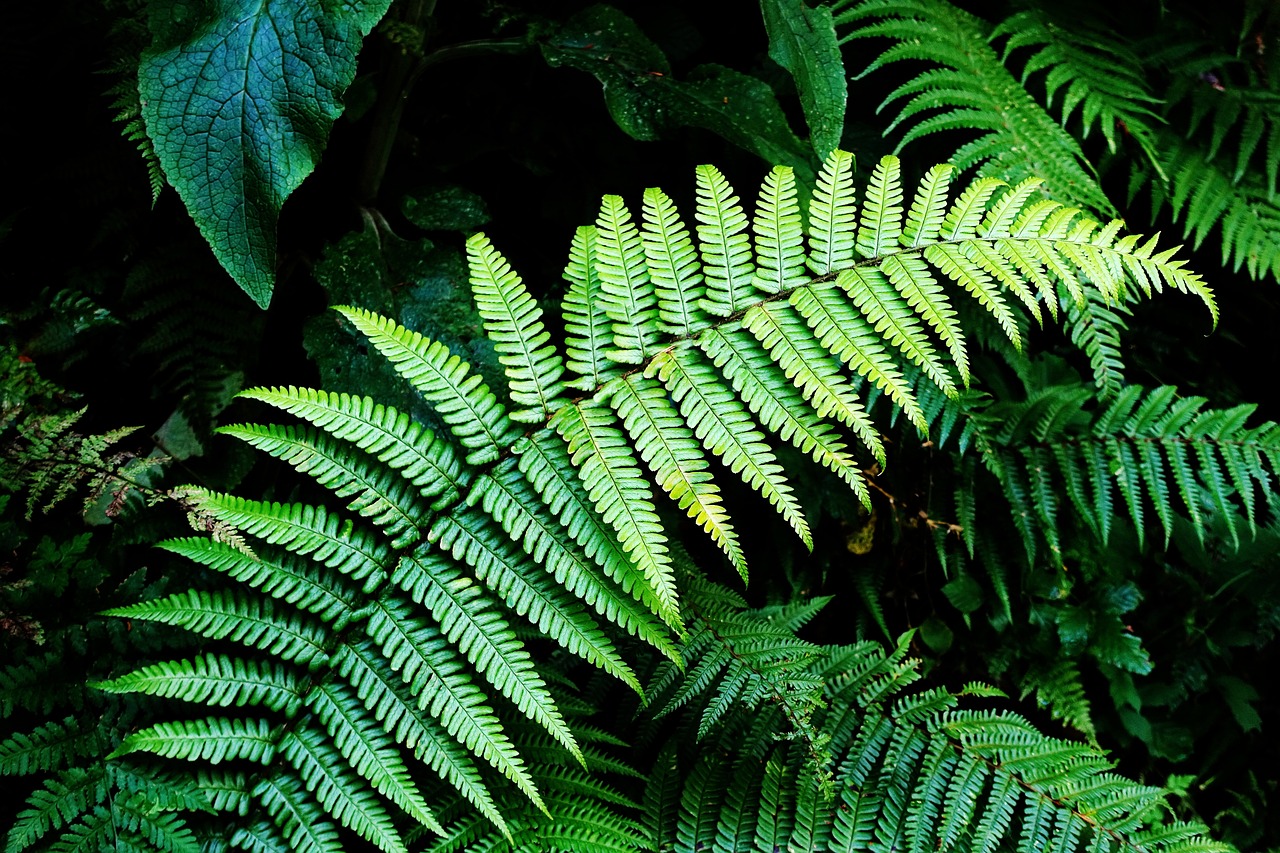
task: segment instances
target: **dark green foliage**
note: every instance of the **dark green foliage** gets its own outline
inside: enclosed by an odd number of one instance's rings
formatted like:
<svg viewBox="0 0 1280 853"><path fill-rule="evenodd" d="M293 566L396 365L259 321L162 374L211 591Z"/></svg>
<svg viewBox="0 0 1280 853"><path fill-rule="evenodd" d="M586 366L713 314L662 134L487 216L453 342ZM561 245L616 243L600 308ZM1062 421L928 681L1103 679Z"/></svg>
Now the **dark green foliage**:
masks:
<svg viewBox="0 0 1280 853"><path fill-rule="evenodd" d="M62 14L15 8L4 53L32 65L33 44L57 44L81 83L58 87L58 115L35 121L40 87L16 86L11 110L36 137L0 224L6 252L0 535L0 774L13 776L5 850L903 850L1266 849L1277 844L1274 720L1276 407L1267 396L1274 294L1243 279L1276 277L1276 14L1263 3L1221 7L871 0L581 4L273 3L268 7L111 0ZM1189 238L1190 251L1123 233L1118 216ZM757 195L737 192L773 163Z"/></svg>

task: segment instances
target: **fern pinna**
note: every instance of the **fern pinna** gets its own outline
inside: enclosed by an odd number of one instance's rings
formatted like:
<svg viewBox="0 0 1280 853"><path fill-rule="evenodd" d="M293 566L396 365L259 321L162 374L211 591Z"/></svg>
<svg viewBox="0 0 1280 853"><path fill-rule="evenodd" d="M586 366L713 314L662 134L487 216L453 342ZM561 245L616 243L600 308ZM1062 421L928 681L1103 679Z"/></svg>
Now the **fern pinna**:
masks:
<svg viewBox="0 0 1280 853"><path fill-rule="evenodd" d="M192 491L202 512L234 536L171 541L166 546L232 581L113 611L116 615L186 627L216 642L202 656L151 665L99 686L241 711L190 716L136 731L117 749L232 767L209 796L234 812L254 814L226 837L245 849L340 850L342 826L389 853L406 850L402 826L445 829L425 791L444 785L511 840L528 818L509 803L514 789L538 810L575 813L563 763L601 767L555 669L536 663L525 640L540 635L640 693L637 662L653 652L681 665L684 633L695 636L654 492L654 484L705 531L745 580L748 563L712 472L712 456L756 490L809 542L808 524L767 438L771 432L838 474L866 502L868 487L850 439L883 464L888 453L854 388L866 379L922 430L928 422L904 369L920 369L943 394L956 395L969 378L968 350L949 285L971 295L1017 344L1016 302L1039 320L1062 284L1079 301L1093 288L1110 299L1170 286L1213 302L1209 289L1168 252L1038 195L1032 179L1013 187L985 177L950 199L950 166L931 168L907 202L896 157L880 161L857 205L851 155L837 150L826 160L804 215L793 172L780 166L767 176L751 219L718 170L698 169L696 223L691 231L662 191L646 191L639 223L618 197L605 197L596 225L579 229L570 248L562 356L538 307L508 263L482 234L468 241L474 297L510 382L510 409L448 348L363 309L338 309L433 407L447 431L437 433L373 399L295 387L253 389L245 394L298 417L299 426L232 426L224 430L308 473L347 502L346 511Z"/></svg>

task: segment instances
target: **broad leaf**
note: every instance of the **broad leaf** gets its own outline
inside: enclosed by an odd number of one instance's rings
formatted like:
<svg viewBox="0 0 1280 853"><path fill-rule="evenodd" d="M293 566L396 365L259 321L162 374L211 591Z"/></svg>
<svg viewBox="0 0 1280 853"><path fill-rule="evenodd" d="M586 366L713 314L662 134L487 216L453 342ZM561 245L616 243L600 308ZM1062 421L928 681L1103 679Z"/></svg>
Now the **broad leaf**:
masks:
<svg viewBox="0 0 1280 853"><path fill-rule="evenodd" d="M269 304L274 283L276 221L284 201L313 170L323 150L330 127L342 111L341 96L354 77L360 42L387 10L391 0L359 0L340 4L318 0L209 0L203 4L158 3L152 13L153 46L141 56L139 87L144 119L166 177L176 189L221 264L260 307Z"/></svg>
<svg viewBox="0 0 1280 853"><path fill-rule="evenodd" d="M845 73L830 9L807 7L802 0L761 0L761 7L769 37L769 56L790 73L794 80L810 132L810 141L817 158L823 159L841 144L848 91Z"/></svg>

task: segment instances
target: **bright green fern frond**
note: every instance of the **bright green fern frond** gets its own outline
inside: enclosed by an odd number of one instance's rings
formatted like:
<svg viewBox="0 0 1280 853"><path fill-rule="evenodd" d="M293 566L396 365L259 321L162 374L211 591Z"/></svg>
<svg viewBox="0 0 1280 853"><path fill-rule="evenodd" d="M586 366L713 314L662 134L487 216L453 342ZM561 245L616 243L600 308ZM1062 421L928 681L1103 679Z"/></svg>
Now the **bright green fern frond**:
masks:
<svg viewBox="0 0 1280 853"><path fill-rule="evenodd" d="M202 510L246 533L337 570L355 581L363 581L366 593L379 583L390 559L390 551L386 545L322 506L252 501L233 496L192 489L192 495Z"/></svg>
<svg viewBox="0 0 1280 853"><path fill-rule="evenodd" d="M291 715L297 711L301 697L302 683L297 673L270 661L243 660L210 653L190 660L150 665L110 681L94 684L99 689L114 693L140 693L217 706L262 706Z"/></svg>
<svg viewBox="0 0 1280 853"><path fill-rule="evenodd" d="M747 565L736 535L723 508L719 491L707 470L708 464L694 436L672 405L664 389L647 374L642 377L630 376L618 381L612 389L610 402L631 437L634 446L653 473L658 483L697 524L704 529L723 550L745 581L747 577Z"/></svg>
<svg viewBox="0 0 1280 853"><path fill-rule="evenodd" d="M329 821L319 804L305 792L299 780L291 774L278 773L259 782L252 793L261 803L293 850L303 853L343 853L337 828ZM268 829L268 839L276 834Z"/></svg>
<svg viewBox="0 0 1280 853"><path fill-rule="evenodd" d="M483 234L477 234L466 241L472 289L480 315L484 318L486 335L494 343L500 362L506 368L512 401L528 408L511 413L512 420L524 422L544 422L558 404L564 365L542 323L542 313L519 277Z"/></svg>
<svg viewBox="0 0 1280 853"><path fill-rule="evenodd" d="M428 507L419 497L412 485L393 470L377 466L371 459L362 458L329 437L311 428L249 425L234 425L219 428L218 432L236 437L256 448L283 460L302 472L310 475L340 498L351 498L347 508L368 519L390 536L392 547L405 547L421 537L419 526L429 515Z"/></svg>
<svg viewBox="0 0 1280 853"><path fill-rule="evenodd" d="M375 402L372 398L290 387L273 389L259 388L242 392L242 396L267 403L304 419L336 437L350 442L398 472L426 498L434 500L431 510L441 510L457 499L466 482L460 461L451 445L403 413Z"/></svg>
<svg viewBox="0 0 1280 853"><path fill-rule="evenodd" d="M715 167L703 165L696 169L697 194L696 227L707 295L701 305L705 311L718 317L728 317L734 315L753 300L752 282L754 274L750 240L747 234L748 220L739 200L722 174Z"/></svg>
<svg viewBox="0 0 1280 853"><path fill-rule="evenodd" d="M658 379L667 387L682 416L706 448L719 456L727 466L768 499L795 531L808 548L812 549L812 538L801 508L764 438L756 429L753 422L730 388L724 387L715 371L691 349L672 353L662 353L651 363L650 372L656 371Z"/></svg>
<svg viewBox="0 0 1280 853"><path fill-rule="evenodd" d="M612 341L612 327L606 308L608 301L599 278L598 231L594 226L582 226L577 229L572 241L564 277L570 284L562 303L568 369L578 374L578 378L566 383L568 387L590 392L620 371L617 363L607 358L606 354Z"/></svg>
<svg viewBox="0 0 1280 853"><path fill-rule="evenodd" d="M823 275L848 266L854 261L854 236L857 226L853 182L854 160L852 155L837 149L826 161L818 178L809 207L809 233L810 251L807 266L814 275Z"/></svg>
<svg viewBox="0 0 1280 853"><path fill-rule="evenodd" d="M527 555L543 565L559 584L615 624L661 648L669 648L665 629L659 621L633 598L604 577L599 566L572 541L565 538L565 529L528 493L529 485L516 468L513 459L507 459L498 477L482 477L472 494L474 500L478 498L484 511L493 517L511 537L519 541ZM527 613L517 609L568 650L609 671L638 688L634 674L619 656L603 631L575 607L538 607L536 599ZM569 615L573 626L557 624L552 614Z"/></svg>
<svg viewBox="0 0 1280 853"><path fill-rule="evenodd" d="M371 783L374 788L424 826L439 834L443 834L443 830L412 778L400 755L383 730L365 716L363 705L350 687L334 682L319 685L308 697L308 704L328 731L329 737L354 771Z"/></svg>
<svg viewBox="0 0 1280 853"><path fill-rule="evenodd" d="M659 336L657 295L646 264L643 241L629 211L619 196L604 196L595 226L596 276L600 284L599 299L605 314L612 323L614 350L606 353L608 358L626 364L641 364L652 354Z"/></svg>
<svg viewBox="0 0 1280 853"><path fill-rule="evenodd" d="M112 755L119 756L138 751L144 751L167 757L212 763L242 759L264 764L270 763L276 752L276 739L266 719L232 719L211 717L181 722L161 723L130 735Z"/></svg>
<svg viewBox="0 0 1280 853"><path fill-rule="evenodd" d="M541 568L519 553L500 527L481 513L469 509L440 520L431 530L428 537L501 598L509 608L569 650L638 687L635 677L602 629L570 595L570 591L593 603L614 622L653 636L659 649L669 645L659 625L632 599L613 590L604 579L595 575L598 569L562 541L544 531L525 546L547 565ZM481 663L493 659L515 676L494 683L522 709L544 724L573 752L578 752L537 678L528 667L526 653L513 641L504 641L496 656L485 649L502 635L497 612L475 613L484 625L470 624L444 605L437 592L457 587L457 595L474 600L479 590L441 555L419 551L414 557L402 559L391 580L432 609L440 625L463 633L453 638L481 659L473 661L488 680L493 677ZM509 458L503 465L507 475L502 483L483 476L471 496L504 521L505 531L515 538L554 521L539 518L510 497L500 503L491 496L524 482ZM467 638L480 629L494 640L468 643ZM549 570L564 575L568 591L552 581ZM514 694L508 689L517 681L526 685Z"/></svg>
<svg viewBox="0 0 1280 853"><path fill-rule="evenodd" d="M658 614L674 628L680 624L676 593L664 534L650 497L651 492L623 435L617 428L613 417L597 408L571 404L560 409L551 422L567 443L572 463L579 471L584 485L602 518L615 528L620 543L630 558L641 571L661 609Z"/></svg>
<svg viewBox="0 0 1280 853"><path fill-rule="evenodd" d="M278 607L269 599L243 594L236 590L216 591L191 590L184 593L105 611L106 615L157 622L182 627L212 639L229 639L303 665L326 658L325 632L313 621L286 608Z"/></svg>
<svg viewBox="0 0 1280 853"><path fill-rule="evenodd" d="M606 521L596 513L594 505L575 469L566 445L559 436L549 431L542 431L522 440L513 450L518 456L518 468L549 510L557 515L562 526L595 564L626 593L644 604L652 614L660 616L664 607L655 590L624 550ZM604 612L614 623L641 637L670 656L675 655L664 628L646 616L637 614L633 618L622 614L635 611L630 604L621 604L616 611ZM602 603L577 590L572 591L599 611ZM568 585L570 581L561 577L553 559L547 566L556 572L558 582ZM513 536L521 538L514 526L498 519ZM585 583L587 575L581 574L573 580ZM529 549L526 535L521 541Z"/></svg>
<svg viewBox="0 0 1280 853"><path fill-rule="evenodd" d="M777 166L770 172L762 186L755 216L752 224L757 266L753 282L756 288L767 294L782 293L807 280L803 250L804 231L797 194L794 171L790 167Z"/></svg>
<svg viewBox="0 0 1280 853"><path fill-rule="evenodd" d="M743 327L755 337L777 366L809 402L818 418L833 416L855 430L866 444L874 450L881 444L860 400L829 354L817 341L813 341L802 318L789 304L766 303L750 310L743 321Z"/></svg>
<svg viewBox="0 0 1280 853"><path fill-rule="evenodd" d="M449 352L447 347L366 310L341 306L336 309L370 340L374 345L437 411L461 444L470 450L466 460L473 464L482 464L498 457L515 439L516 431L504 408L478 375L471 372L468 364Z"/></svg>
<svg viewBox="0 0 1280 853"><path fill-rule="evenodd" d="M581 753L559 710L533 666L529 656L495 606L472 579L459 570L440 560L404 559L396 573L396 584L411 593L414 601L429 610L444 637L461 650L478 673L522 712L540 724L573 754L581 759Z"/></svg>
<svg viewBox="0 0 1280 853"><path fill-rule="evenodd" d="M487 819L505 833L506 823L471 755L461 743L456 741L439 721L420 706L412 690L368 642L355 642L335 654L334 668L351 686L386 732L411 749L416 757L452 786Z"/></svg>
<svg viewBox="0 0 1280 853"><path fill-rule="evenodd" d="M513 782L540 808L545 808L523 761L510 742L498 718L489 706L484 693L473 684L467 670L436 627L412 615L407 605L379 601L366 624L366 633L381 649L382 654L410 688L419 706L428 711L458 742L486 760Z"/></svg>
<svg viewBox="0 0 1280 853"><path fill-rule="evenodd" d="M657 296L659 328L666 334L681 336L692 334L709 324L701 305L705 287L692 240L671 199L659 189L651 188L644 192L641 235L646 262Z"/></svg>
<svg viewBox="0 0 1280 853"><path fill-rule="evenodd" d="M703 335L700 342L703 349L721 371L764 426L837 474L859 494L866 492L859 467L831 426L801 403L800 391L775 366L769 356L754 339L740 331L724 332L717 330ZM856 401L849 401L857 407L848 409L851 415L856 415L854 430L868 445L878 462L885 464L884 447L869 417Z"/></svg>
<svg viewBox="0 0 1280 853"><path fill-rule="evenodd" d="M908 193L896 157L878 163L859 209L853 205L852 155L834 151L811 193L785 168L767 177L751 223L721 174L700 169L694 229L665 194L650 189L638 221L618 198L606 197L595 226L576 233L566 274L563 365L541 312L509 265L482 236L468 244L481 315L509 376L513 419L467 363L391 319L350 307L339 310L403 374L449 428L437 433L373 399L298 388L255 389L245 394L308 422L297 426L233 426L226 431L310 474L353 512L300 503L259 502L188 488L194 519L233 543L178 540L165 545L235 582L233 590L192 592L111 611L120 616L164 622L267 651L276 661L244 662L218 648L189 660L155 664L107 683L108 689L248 708L246 718L172 722L133 733L122 749L201 761L277 759L215 792L228 809L244 810L243 845L336 850L341 826L388 852L408 844L394 820L444 834L441 848L533 844L632 844L640 830L624 813L633 804L583 772L622 771L599 727L578 722L617 680L636 689L647 672L655 711L691 711L715 761L665 751L663 814L638 824L659 833L654 844L724 842L729 849L826 847L832 838L928 851L990 837L1067 843L1079 826L1056 788L1046 805L1022 795L1059 770L1053 751L1033 754L1025 777L1010 751L1004 771L940 730L957 701L943 691L897 701L919 672L901 650L881 660L867 650L824 650L793 635L820 602L746 612L739 596L678 572L655 499L654 484L708 534L745 578L747 562L713 470L759 492L809 545L811 533L765 432L773 433L837 474L869 505L863 468L887 464L889 451L858 390L938 440L978 447L1021 513L1029 551L1089 501L1107 505L1095 482L1115 474L1133 507L1145 507L1144 482L1202 524L1222 506L1258 514L1259 465L1226 438L1240 435L1240 416L1199 417L1200 404L1143 405L1127 396L1099 433L1086 413L1039 399L1016 414L1027 427L1001 431L956 379L969 381L968 344L955 301L968 292L1016 343L1025 319L1066 298L1080 307L1175 287L1213 301L1206 285L1169 252L1038 195L1038 183L980 180L949 199L951 168L935 167ZM1100 450L1067 470L1068 501L1053 486L1064 434ZM1145 429L1185 440L1156 459L1132 446ZM578 657L603 673L571 691ZM1270 433L1259 429L1256 454L1273 454ZM848 446L849 432L868 453L865 465ZM550 665L535 664L537 647L553 652Z"/></svg>

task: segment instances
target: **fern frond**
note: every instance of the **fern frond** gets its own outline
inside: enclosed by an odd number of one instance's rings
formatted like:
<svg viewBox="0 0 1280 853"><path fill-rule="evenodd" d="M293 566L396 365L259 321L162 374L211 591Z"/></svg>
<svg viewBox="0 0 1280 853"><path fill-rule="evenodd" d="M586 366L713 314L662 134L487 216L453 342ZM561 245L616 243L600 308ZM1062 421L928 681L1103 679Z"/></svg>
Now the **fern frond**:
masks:
<svg viewBox="0 0 1280 853"><path fill-rule="evenodd" d="M326 659L325 632L312 621L285 608L278 608L269 600L235 591L191 591L106 611L105 615L157 622L181 627L212 639L229 639L303 665Z"/></svg>
<svg viewBox="0 0 1280 853"><path fill-rule="evenodd" d="M344 583L325 576L322 570L306 562L288 555L269 559L249 556L228 544L201 538L166 540L159 547L190 559L303 610L313 613L326 622L336 622L358 608L357 590Z"/></svg>
<svg viewBox="0 0 1280 853"><path fill-rule="evenodd" d="M430 514L409 483L392 471L378 468L370 459L362 459L335 441L313 429L254 425L232 425L218 428L218 432L238 438L310 475L340 498L351 498L347 508L372 521L386 533L393 547L403 547L420 539L419 522Z"/></svg>
<svg viewBox="0 0 1280 853"><path fill-rule="evenodd" d="M1126 133L1136 139L1147 157L1155 157L1155 148L1152 129L1163 121L1154 109L1161 101L1152 93L1142 61L1126 46L1103 28L1080 21L1052 15L1052 9L1028 8L1010 16L995 27L991 39L1007 38L1003 48L1006 65L1012 54L1025 48L1033 48L1023 64L1021 78L1023 82L1042 71L1047 71L1044 81L1048 109L1057 100L1063 127L1078 110L1084 140L1095 130L1103 135L1111 152L1116 152L1122 143L1117 132Z"/></svg>
<svg viewBox="0 0 1280 853"><path fill-rule="evenodd" d="M306 420L336 437L348 441L398 472L426 498L434 500L430 508L438 512L457 499L465 482L461 464L450 444L394 408L381 405L369 398L290 387L273 389L259 388L242 392L243 396L267 403Z"/></svg>
<svg viewBox="0 0 1280 853"><path fill-rule="evenodd" d="M707 450L717 454L733 473L741 476L754 489L762 494L782 515L809 549L813 546L808 524L775 456L732 391L722 385L715 371L691 350L682 350L675 353L662 353L652 361L649 369L669 390L683 417Z"/></svg>
<svg viewBox="0 0 1280 853"><path fill-rule="evenodd" d="M293 715L299 707L302 687L298 674L274 662L237 659L211 653L190 660L150 665L110 681L95 683L95 688L114 693L140 693L217 706L264 706L271 710Z"/></svg>
<svg viewBox="0 0 1280 853"><path fill-rule="evenodd" d="M371 783L374 788L424 826L440 835L443 830L412 778L398 751L394 749L385 732L363 714L363 706L356 694L346 685L331 682L319 685L309 698L309 704L320 722L327 728L330 739L354 771Z"/></svg>
<svg viewBox="0 0 1280 853"><path fill-rule="evenodd" d="M105 781L101 770L91 771L80 768L71 768L50 779L29 798L27 808L18 813L7 837L6 853L25 850L52 831L74 824L83 815L92 813L92 807L104 798Z"/></svg>
<svg viewBox="0 0 1280 853"><path fill-rule="evenodd" d="M218 764L222 761L242 759L262 764L269 764L276 753L276 739L266 719L234 719L210 717L205 719L156 724L131 735L113 752L112 757L143 751L167 757Z"/></svg>
<svg viewBox="0 0 1280 853"><path fill-rule="evenodd" d="M650 497L651 492L624 437L614 424L612 417L593 407L572 404L559 409L551 422L567 443L572 464L579 470L582 481L602 518L616 530L620 544L642 573L660 608L658 615L675 628L680 624L677 598L664 534Z"/></svg>
<svg viewBox="0 0 1280 853"><path fill-rule="evenodd" d="M695 333L709 324L701 306L705 289L694 247L687 228L681 220L672 200L659 189L651 188L644 192L641 235L646 261L657 299L659 328L665 333L679 337Z"/></svg>
<svg viewBox="0 0 1280 853"><path fill-rule="evenodd" d="M202 510L242 531L340 572L355 581L362 582L366 593L382 581L391 554L387 545L319 505L287 504L254 501L200 490L191 490L192 496Z"/></svg>
<svg viewBox="0 0 1280 853"><path fill-rule="evenodd" d="M1158 136L1158 149L1162 154L1161 165L1170 178L1166 185L1150 179L1145 172L1135 169L1130 181L1131 195L1136 195L1142 186L1150 186L1153 214L1167 207L1193 245L1199 247L1213 230L1221 230L1223 264L1238 270L1243 269L1253 278L1280 278L1280 204L1273 190L1267 188L1252 169L1235 181L1224 163L1208 159L1204 150L1179 138L1177 134L1167 131Z"/></svg>
<svg viewBox="0 0 1280 853"><path fill-rule="evenodd" d="M504 408L478 375L472 373L468 364L449 352L448 348L366 310L341 306L336 309L370 340L374 345L437 411L461 444L470 450L466 460L472 464L482 464L496 458L515 440L517 433Z"/></svg>
<svg viewBox="0 0 1280 853"><path fill-rule="evenodd" d="M695 217L698 223L696 229L707 294L700 306L706 311L718 317L729 317L741 310L753 299L754 266L750 240L747 234L748 220L739 200L722 174L715 167L703 165L696 169L697 203Z"/></svg>
<svg viewBox="0 0 1280 853"><path fill-rule="evenodd" d="M707 470L708 465L694 436L672 406L663 387L647 375L642 377L631 376L619 381L612 389L610 404L630 435L635 448L651 470L660 486L723 550L745 581L747 576L746 562L736 535L723 508L719 492Z"/></svg>
<svg viewBox="0 0 1280 853"><path fill-rule="evenodd" d="M1000 774L985 775L938 734L955 702L944 692L888 707L918 673L902 651L876 663L868 651L827 650L796 640L793 632L821 603L744 612L737 596L678 573L655 500L654 484L711 537L745 578L746 559L711 469L710 452L750 488L761 493L809 544L807 522L763 434L766 428L835 472L869 503L862 469L833 421L841 422L883 466L889 454L856 389L867 387L924 432L937 422L944 440L970 397L953 378L968 379L967 345L950 290L966 291L1017 340L1016 300L1034 316L1063 290L1080 305L1096 290L1109 300L1171 287L1213 300L1207 286L1168 252L1036 195L1038 184L980 180L949 200L949 168L931 169L907 201L896 157L877 163L859 211L853 204L851 155L837 151L827 160L804 222L793 172L778 168L765 180L752 225L719 173L701 169L695 230L683 223L669 197L651 189L638 226L621 199L606 197L595 225L574 237L564 308L567 359L562 364L539 310L507 263L482 236L468 244L482 316L508 372L514 419L472 368L441 345L365 309L338 309L402 374L448 427L438 434L372 399L297 388L255 389L245 394L305 420L303 426L234 426L227 431L312 475L370 523L324 506L249 500L192 488L186 494L203 519L254 541L254 549L184 539L167 545L237 582L234 590L192 592L111 611L265 649L284 662L252 665L221 653L143 668L106 686L226 706L244 703L252 716L163 723L132 734L120 748L209 763L233 758L271 763L222 799L250 811L241 839L252 846L278 836L295 849L334 850L339 825L394 853L404 844L382 798L449 845L542 843L631 844L640 830L613 810L630 806L578 770L624 770L573 718L590 704L563 691L563 669L536 666L526 638L546 638L633 688L641 681L626 658L625 631L670 658L648 685L656 706L697 709L701 737L740 759L695 763L675 821L653 819L685 842L728 837L735 846L825 845L832 833L931 850L935 823L961 847ZM1251 460L1173 450L1168 475L1190 509L1198 466L1221 471L1202 483L1220 503L1252 475ZM851 744L866 746L864 789L876 819L843 824L825 810L848 770ZM1026 818L988 820L993 837L1062 840L1077 830L1058 802ZM1022 487L1013 435L979 434L984 409L963 432L962 443L981 435L1012 489ZM1025 521L1051 527L1063 508L1043 479L1021 494L1040 505ZM853 705L874 710L885 737L861 731ZM1048 415L1034 426L1040 440L1076 423ZM419 791L408 754L441 779ZM1180 409L1159 423L1172 430L1191 424ZM801 735L793 743L773 739L784 723ZM1201 424L1207 435L1234 430L1226 421ZM920 760L939 777L918 788ZM436 810L434 791L459 804ZM733 796L719 797L730 767Z"/></svg>
<svg viewBox="0 0 1280 853"><path fill-rule="evenodd" d="M582 549L583 554L595 564L626 593L642 603L655 615L661 615L662 605L655 591L625 552L605 520L596 513L592 500L578 476L565 443L551 431L543 431L519 442L514 449L518 456L518 468L551 512L557 515L562 526ZM608 603L614 597L606 595L595 601L586 589L573 592L599 611L605 605L609 612L600 611L612 621L670 656L675 654L664 627L626 602ZM554 559L548 565L555 573L560 584L589 583L590 572L583 572L570 579L561 578ZM515 522L509 526L503 525L513 536L519 536ZM521 544L530 542L526 535Z"/></svg>
<svg viewBox="0 0 1280 853"><path fill-rule="evenodd" d="M435 717L421 708L412 690L368 642L357 642L347 646L335 655L334 668L363 699L364 706L395 740L412 750L415 756L451 785L487 819L506 834L506 823L472 758Z"/></svg>
<svg viewBox="0 0 1280 853"><path fill-rule="evenodd" d="M565 329L567 365L579 378L567 382L566 386L591 392L619 372L618 364L607 357L608 343L612 341L612 326L605 307L608 302L599 277L598 232L594 226L582 226L577 229L572 241L564 277L570 284L562 303L562 312Z"/></svg>
<svg viewBox="0 0 1280 853"><path fill-rule="evenodd" d="M108 744L99 731L85 727L80 717L68 716L62 720L43 723L29 732L15 732L0 742L0 775L24 775L55 770L78 758L98 755Z"/></svg>
<svg viewBox="0 0 1280 853"><path fill-rule="evenodd" d="M512 420L523 422L541 422L550 417L562 387L560 380L565 368L541 320L542 313L519 277L483 234L477 234L466 241L472 289L480 315L484 318L486 335L494 343L500 362L506 368L512 401L528 408L511 413Z"/></svg>
<svg viewBox="0 0 1280 853"><path fill-rule="evenodd" d="M337 828L325 818L325 813L319 805L305 793L299 781L293 775L277 774L261 780L252 793L261 803L293 850L303 853L342 853Z"/></svg>
<svg viewBox="0 0 1280 853"><path fill-rule="evenodd" d="M1092 532L1105 544L1111 528L1115 492L1119 493L1141 542L1152 515L1169 542L1177 518L1185 515L1202 541L1211 516L1221 522L1235 547L1239 546L1238 520L1242 514L1250 531L1256 533L1258 494L1267 492L1276 473L1279 432L1272 421L1251 428L1245 424L1254 410L1250 405L1222 410L1207 409L1204 397L1179 397L1175 388L1167 386L1149 390L1129 385L1098 413L1082 408L1093 392L1082 386L1049 386L1022 404L1000 404L983 411L981 420L1000 427L990 435L999 446L1020 448L1017 455L1006 455L1000 479L1014 514L1031 511L1043 522L1041 533L1053 548L1058 537L1058 495L1063 493Z"/></svg>
<svg viewBox="0 0 1280 853"><path fill-rule="evenodd" d="M804 233L798 199L794 171L789 167L777 166L770 172L762 186L756 213L752 223L757 266L753 282L756 288L767 294L781 293L807 280L803 250Z"/></svg>
<svg viewBox="0 0 1280 853"><path fill-rule="evenodd" d="M460 743L489 762L515 784L540 808L546 808L520 757L504 733L500 721L488 705L484 693L471 683L467 670L447 647L446 641L437 628L411 615L407 605L379 602L367 621L366 633L381 649L382 654L410 688L419 706L425 709Z"/></svg>
<svg viewBox="0 0 1280 853"><path fill-rule="evenodd" d="M898 62L913 60L935 65L894 89L879 108L906 99L885 135L906 124L907 128L899 137L898 151L924 136L953 129L979 132L978 138L961 146L950 160L959 171L978 166L981 173L1015 181L1030 177L1042 177L1053 196L1110 215L1114 210L1092 174L1078 143L1049 116L1006 68L990 44L991 27L978 18L942 0L841 0L833 4L834 21L842 44L855 39L888 38L893 42L861 72L860 77Z"/></svg>
<svg viewBox="0 0 1280 853"><path fill-rule="evenodd" d="M971 697L996 695L989 689L974 685L956 693L910 688L919 676L918 663L905 658L906 642L887 655L870 645L826 649L803 666L826 695L812 718L830 755L816 765L804 758L805 745L772 737L770 725L759 725L760 713L741 713L724 719L696 759L682 763L677 752L661 751L646 805L645 825L656 829L656 846L690 847L713 838L717 850L801 849L854 850L870 847L918 851L1000 848L1003 844L1027 850L1078 849L1087 844L1114 850L1142 836L1156 850L1173 851L1190 842L1225 851L1227 847L1195 837L1204 827L1177 825L1164 834L1156 828L1139 829L1160 800L1161 790L1135 784L1110 772L1111 762L1093 747L1046 737L1014 714L965 708ZM671 777L682 777L676 820L660 813L673 799Z"/></svg>
<svg viewBox="0 0 1280 853"><path fill-rule="evenodd" d="M621 198L617 196L604 196L595 226L596 277L600 284L599 298L602 309L612 323L614 351L606 351L606 358L625 364L641 364L652 354L659 335L656 319L658 312L657 295L647 267L641 236Z"/></svg>
<svg viewBox="0 0 1280 853"><path fill-rule="evenodd" d="M382 805L367 789L354 783L350 769L344 766L325 736L303 725L286 734L279 744L280 755L293 766L302 782L329 815L386 853L407 853L407 849Z"/></svg>
<svg viewBox="0 0 1280 853"><path fill-rule="evenodd" d="M529 656L495 606L472 579L442 560L403 559L396 573L395 583L411 593L415 602L428 610L445 638L462 652L481 676L513 703L519 710L540 724L581 761L581 752L542 680L533 667Z"/></svg>

